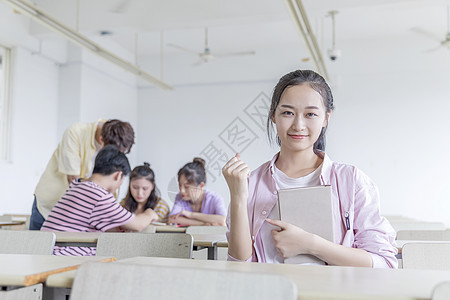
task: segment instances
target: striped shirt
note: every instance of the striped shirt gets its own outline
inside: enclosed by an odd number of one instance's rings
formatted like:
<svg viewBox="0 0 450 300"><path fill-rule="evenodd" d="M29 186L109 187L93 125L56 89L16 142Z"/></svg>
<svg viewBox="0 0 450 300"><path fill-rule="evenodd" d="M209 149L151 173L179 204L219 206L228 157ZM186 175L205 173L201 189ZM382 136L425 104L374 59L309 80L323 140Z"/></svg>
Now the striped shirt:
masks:
<svg viewBox="0 0 450 300"><path fill-rule="evenodd" d="M135 216L123 208L116 201L113 195L93 182L74 180L70 185L68 189L62 197L52 209L47 219L40 230L47 231L87 232L103 232L127 223ZM87 256L95 255L95 247L63 247L55 246L53 254L58 255Z"/></svg>

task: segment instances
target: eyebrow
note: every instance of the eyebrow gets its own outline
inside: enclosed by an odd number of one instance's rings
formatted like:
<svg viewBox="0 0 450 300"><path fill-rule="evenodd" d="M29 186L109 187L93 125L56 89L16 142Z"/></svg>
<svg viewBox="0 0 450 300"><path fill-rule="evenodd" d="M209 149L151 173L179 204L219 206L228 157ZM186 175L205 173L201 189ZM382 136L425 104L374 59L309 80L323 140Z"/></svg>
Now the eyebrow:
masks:
<svg viewBox="0 0 450 300"><path fill-rule="evenodd" d="M279 106L281 107L294 109L295 107L290 105L284 104L282 105ZM305 109L319 109L319 107L315 106L309 106L305 107Z"/></svg>

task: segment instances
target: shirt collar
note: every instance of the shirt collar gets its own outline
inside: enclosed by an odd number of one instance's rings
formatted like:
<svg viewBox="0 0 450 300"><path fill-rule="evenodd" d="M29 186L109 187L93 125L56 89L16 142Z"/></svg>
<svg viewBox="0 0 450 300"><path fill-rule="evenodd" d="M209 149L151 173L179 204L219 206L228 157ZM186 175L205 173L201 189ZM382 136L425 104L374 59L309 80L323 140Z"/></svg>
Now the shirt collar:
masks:
<svg viewBox="0 0 450 300"><path fill-rule="evenodd" d="M318 156L322 158L323 160L320 177L321 183L323 185L330 185L330 181L332 165L332 162L328 155L324 152L319 150L315 150L315 152ZM268 168L272 176L274 175L274 164L280 153L281 152L277 152L274 156L270 162Z"/></svg>

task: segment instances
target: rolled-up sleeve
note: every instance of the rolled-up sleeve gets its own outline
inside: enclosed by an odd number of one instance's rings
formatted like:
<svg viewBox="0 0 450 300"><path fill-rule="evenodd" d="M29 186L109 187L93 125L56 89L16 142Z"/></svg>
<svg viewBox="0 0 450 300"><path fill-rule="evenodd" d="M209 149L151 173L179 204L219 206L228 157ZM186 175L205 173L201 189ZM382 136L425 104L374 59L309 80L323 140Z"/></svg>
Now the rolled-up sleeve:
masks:
<svg viewBox="0 0 450 300"><path fill-rule="evenodd" d="M396 258L397 250L395 242L395 231L386 219L380 215L378 187L362 172L358 169L355 173L355 203L354 230L355 234L354 243L354 247L365 250L371 255L373 268L398 268L398 262Z"/></svg>

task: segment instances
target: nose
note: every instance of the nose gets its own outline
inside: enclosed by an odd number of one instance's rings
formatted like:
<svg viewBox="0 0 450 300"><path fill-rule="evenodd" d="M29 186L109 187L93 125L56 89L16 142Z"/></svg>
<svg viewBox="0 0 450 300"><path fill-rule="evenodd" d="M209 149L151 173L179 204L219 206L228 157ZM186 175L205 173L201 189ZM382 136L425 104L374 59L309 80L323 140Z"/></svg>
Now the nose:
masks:
<svg viewBox="0 0 450 300"><path fill-rule="evenodd" d="M305 121L303 116L299 114L295 116L294 122L292 126L294 130L300 131L304 129L305 127Z"/></svg>

